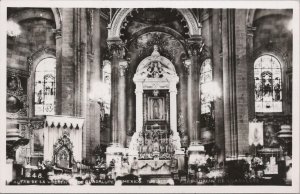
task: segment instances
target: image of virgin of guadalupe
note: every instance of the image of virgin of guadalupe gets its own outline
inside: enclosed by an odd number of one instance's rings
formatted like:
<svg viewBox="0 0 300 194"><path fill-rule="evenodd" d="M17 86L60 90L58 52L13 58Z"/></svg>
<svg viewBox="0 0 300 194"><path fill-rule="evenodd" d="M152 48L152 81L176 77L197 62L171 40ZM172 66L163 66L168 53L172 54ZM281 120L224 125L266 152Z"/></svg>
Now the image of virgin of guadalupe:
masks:
<svg viewBox="0 0 300 194"><path fill-rule="evenodd" d="M153 118L155 119L159 119L160 117L160 112L158 99L154 99L153 102Z"/></svg>
<svg viewBox="0 0 300 194"><path fill-rule="evenodd" d="M152 118L155 119L162 119L162 114L161 110L162 112L161 108L162 100L160 99L155 99L157 98L153 99L152 106L152 111L153 109Z"/></svg>

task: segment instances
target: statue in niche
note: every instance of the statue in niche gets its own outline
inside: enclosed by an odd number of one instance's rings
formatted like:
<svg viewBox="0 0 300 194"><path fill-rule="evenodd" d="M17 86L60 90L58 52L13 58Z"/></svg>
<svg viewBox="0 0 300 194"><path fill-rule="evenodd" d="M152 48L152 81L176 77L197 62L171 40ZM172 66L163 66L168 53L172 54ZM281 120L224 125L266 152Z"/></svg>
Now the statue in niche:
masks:
<svg viewBox="0 0 300 194"><path fill-rule="evenodd" d="M161 153L165 153L166 149L164 148L166 147L165 144L165 140L163 139L161 139L160 146L159 145L160 151Z"/></svg>
<svg viewBox="0 0 300 194"><path fill-rule="evenodd" d="M155 152L159 152L159 144L157 138L154 140L153 147L153 151Z"/></svg>
<svg viewBox="0 0 300 194"><path fill-rule="evenodd" d="M152 144L152 140L150 139L148 139L147 144L148 148L148 152L149 154L153 152L154 145Z"/></svg>
<svg viewBox="0 0 300 194"><path fill-rule="evenodd" d="M162 97L149 97L148 100L148 119L151 120L161 120L165 119L164 106L164 98Z"/></svg>

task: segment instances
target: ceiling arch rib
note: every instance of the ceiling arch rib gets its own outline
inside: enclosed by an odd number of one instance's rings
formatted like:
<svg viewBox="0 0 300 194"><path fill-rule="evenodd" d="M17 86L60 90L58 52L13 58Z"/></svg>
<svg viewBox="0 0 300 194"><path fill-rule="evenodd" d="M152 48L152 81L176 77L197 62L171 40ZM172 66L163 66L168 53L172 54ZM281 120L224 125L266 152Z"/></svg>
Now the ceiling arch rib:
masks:
<svg viewBox="0 0 300 194"><path fill-rule="evenodd" d="M132 12L134 9L129 8L125 8L117 11L117 12L113 18L111 25L109 26L108 33L108 39L115 39L120 38L122 25L125 20L126 23L126 17L129 15L130 18L132 16ZM187 26L189 30L189 36L200 36L201 34L201 26L194 16L192 12L188 9L177 9L178 11L183 17L187 24ZM140 10L134 10L138 12Z"/></svg>

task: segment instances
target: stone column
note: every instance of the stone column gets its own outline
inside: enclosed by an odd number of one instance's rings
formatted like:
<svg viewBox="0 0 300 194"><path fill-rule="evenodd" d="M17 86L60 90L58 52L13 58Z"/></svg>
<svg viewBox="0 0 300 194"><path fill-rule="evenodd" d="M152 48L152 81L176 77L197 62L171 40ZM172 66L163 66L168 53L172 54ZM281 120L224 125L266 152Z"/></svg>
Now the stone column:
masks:
<svg viewBox="0 0 300 194"><path fill-rule="evenodd" d="M200 56L201 48L202 44L202 40L200 36L197 36L192 38L188 40L188 47L189 55L190 59L187 61L186 66L188 73L188 107L188 126L189 136L191 143L194 142L198 142L200 139L199 131L200 123L199 114L200 110L199 101L199 76Z"/></svg>
<svg viewBox="0 0 300 194"><path fill-rule="evenodd" d="M238 153L238 158L245 157L245 154L249 152L248 138L249 130L249 110L248 112L249 100L248 96L249 92L248 87L248 83L253 80L248 80L249 71L248 70L249 68L253 69L253 65L248 67L247 62L247 52L246 48L247 42L247 36L246 31L247 29L245 21L246 19L247 11L242 9L237 9L234 16L235 28L234 36L235 40L235 47L236 51L235 56L235 69L236 77L235 75L236 83L236 97L235 95L236 101L236 108L237 128L237 132L236 137L237 135Z"/></svg>
<svg viewBox="0 0 300 194"><path fill-rule="evenodd" d="M179 81L177 80L172 81L170 84L170 87L169 91L170 95L170 125L171 129L173 132L177 132L177 92L176 83Z"/></svg>
<svg viewBox="0 0 300 194"><path fill-rule="evenodd" d="M119 124L118 115L119 117L118 111L119 105L118 101L119 95L118 88L119 90L118 82L119 84L119 63L122 59L125 53L124 50L124 45L121 40L122 39L110 39L112 40L107 40L110 52L112 56L111 67L111 118L112 124L111 122L112 134L112 143L116 145L120 146L120 141L118 122Z"/></svg>
<svg viewBox="0 0 300 194"><path fill-rule="evenodd" d="M218 83L219 87L221 88L223 84L223 72L222 61L221 63L222 58L220 54L222 45L221 44L221 38L222 40L220 25L220 13L222 10L217 9L213 9L212 20L212 28L214 33L213 34L213 41L212 48L213 56L212 54L213 66L213 75L214 81ZM214 104L215 102L215 112L214 110L215 118L214 116L215 124L215 139L216 145L219 149L220 151L218 155L218 162L223 162L225 159L225 146L224 125L224 111L223 96L222 94L220 98L215 99ZM221 89L221 90L223 94L223 90Z"/></svg>
<svg viewBox="0 0 300 194"><path fill-rule="evenodd" d="M128 64L126 60L122 60L120 61L119 62L119 67L118 65L119 70L118 83L118 133L119 137L118 137L120 145L123 146L127 145L126 144L126 83L125 85L126 79L125 81L126 70L128 66Z"/></svg>
<svg viewBox="0 0 300 194"><path fill-rule="evenodd" d="M186 61L185 65L187 69L188 77L188 128L190 141L190 145L188 149L189 153L189 158L188 165L195 164L197 160L203 161L205 157L203 152L205 152L204 147L200 142L200 133L199 135L200 127L200 120L199 116L200 110L199 87L199 80L200 54L202 50L202 45L203 47L201 36L193 37L188 40L188 50L190 59Z"/></svg>
<svg viewBox="0 0 300 194"><path fill-rule="evenodd" d="M254 103L255 105L254 86L254 68L252 68L254 63L253 54L253 40L254 32L256 29L256 27L248 26L247 27L247 37L246 39L247 43L246 47L247 57L247 66L250 67L248 72L248 86L249 90L248 95L249 102L248 104L249 116L249 120L253 120L255 116L255 108Z"/></svg>
<svg viewBox="0 0 300 194"><path fill-rule="evenodd" d="M235 58L236 54L235 40L238 38L235 35L235 10L231 9L226 9L228 10L223 10L222 17L222 40L223 62L223 88L224 110L224 122L225 144L225 155L227 160L237 159L238 155L238 145L237 128L238 130L237 121L236 93L236 62Z"/></svg>
<svg viewBox="0 0 300 194"><path fill-rule="evenodd" d="M75 70L74 63L75 58L74 43L75 27L74 25L75 21L74 12L75 10L71 8L62 9L62 21L64 21L64 25L62 25L61 34L62 34L61 38L61 42L62 56L57 71L57 94L56 98L57 102L56 106L58 114L67 115L74 115L74 98L75 98L74 94L75 86L74 88L75 78ZM56 62L59 63L59 60Z"/></svg>
<svg viewBox="0 0 300 194"><path fill-rule="evenodd" d="M142 82L136 82L136 88L135 92L136 96L136 132L141 132L143 128L143 87Z"/></svg>
<svg viewBox="0 0 300 194"><path fill-rule="evenodd" d="M56 92L55 114L59 115L62 114L61 97L62 99L62 87L61 89L60 84L62 81L62 60L62 34L61 29L57 29L55 30L56 46Z"/></svg>

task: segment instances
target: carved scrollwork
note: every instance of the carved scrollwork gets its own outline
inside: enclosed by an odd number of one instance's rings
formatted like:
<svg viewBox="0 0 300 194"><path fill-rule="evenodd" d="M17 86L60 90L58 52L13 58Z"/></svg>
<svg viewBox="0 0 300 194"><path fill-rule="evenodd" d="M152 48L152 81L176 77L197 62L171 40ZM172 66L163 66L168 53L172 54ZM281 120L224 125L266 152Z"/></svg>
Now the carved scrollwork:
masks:
<svg viewBox="0 0 300 194"><path fill-rule="evenodd" d="M108 40L107 43L108 45L109 53L111 56L112 57L114 56L121 59L125 57L126 53L126 51L125 44L120 40Z"/></svg>
<svg viewBox="0 0 300 194"><path fill-rule="evenodd" d="M201 53L204 45L203 41L201 37L196 37L198 38L192 38L187 40L187 47L188 53L190 57L193 56L200 56Z"/></svg>
<svg viewBox="0 0 300 194"><path fill-rule="evenodd" d="M73 148L73 145L70 139L67 135L62 135L64 136L60 137L54 145L54 153L57 153L60 149L61 147L65 146L68 150L68 151L72 152Z"/></svg>
<svg viewBox="0 0 300 194"><path fill-rule="evenodd" d="M123 60L119 62L119 74L122 78L124 76L128 67L128 62L125 60Z"/></svg>

